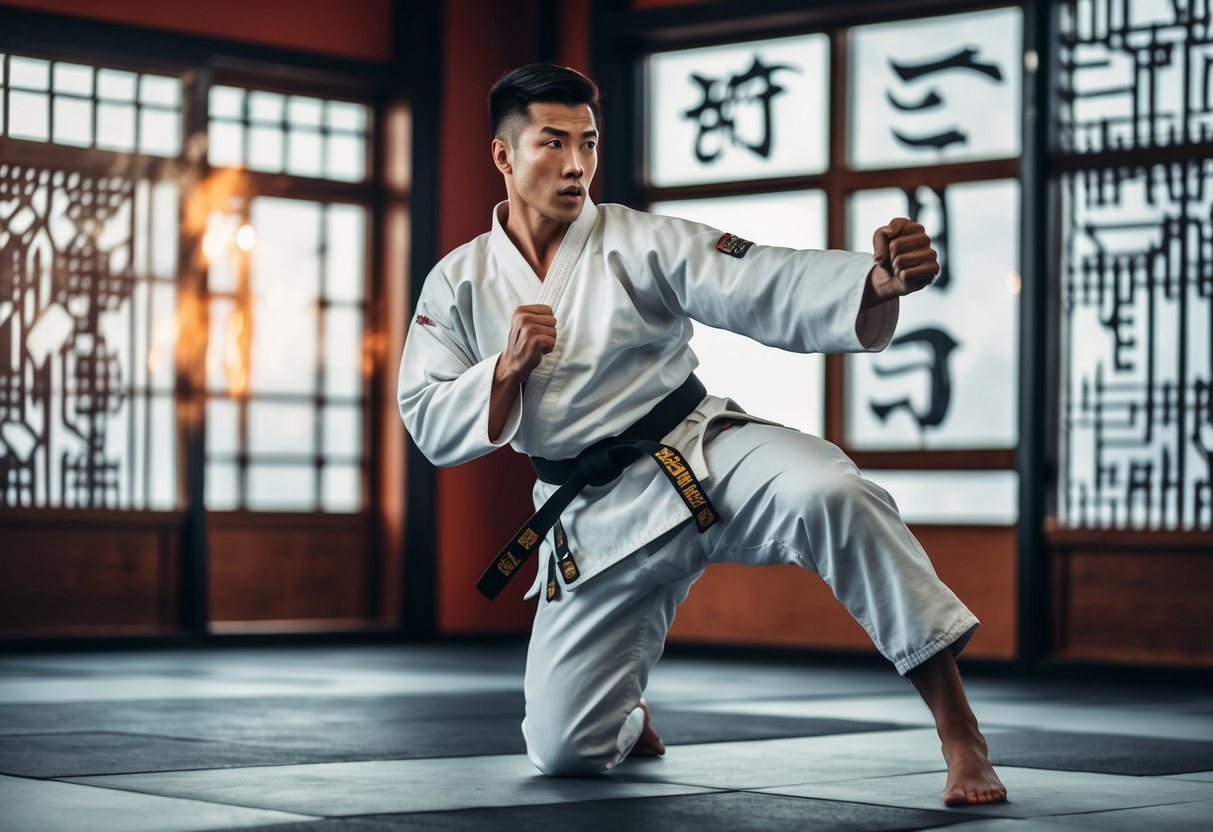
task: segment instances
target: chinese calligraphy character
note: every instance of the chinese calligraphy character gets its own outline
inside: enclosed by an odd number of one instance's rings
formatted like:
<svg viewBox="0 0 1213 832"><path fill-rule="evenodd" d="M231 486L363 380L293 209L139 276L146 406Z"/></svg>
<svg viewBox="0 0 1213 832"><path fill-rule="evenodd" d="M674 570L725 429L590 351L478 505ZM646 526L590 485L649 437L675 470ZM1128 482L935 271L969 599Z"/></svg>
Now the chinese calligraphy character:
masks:
<svg viewBox="0 0 1213 832"><path fill-rule="evenodd" d="M899 409L905 409L922 429L939 427L946 417L951 399L951 379L948 359L953 350L960 344L946 332L936 327L925 327L895 338L890 345L890 350L895 350L910 344L925 344L932 354L926 363L909 364L887 369L878 366L873 368L876 375L882 377L899 375L925 369L930 375L930 392L928 404L922 413L916 411L908 398L883 403L871 402L870 406L873 412L882 422L886 421L891 413Z"/></svg>
<svg viewBox="0 0 1213 832"><path fill-rule="evenodd" d="M1003 75L999 65L979 62L976 58L978 50L972 47L966 47L943 59L916 64L900 63L890 57L889 65L901 81L911 83L945 72L961 71L986 76L1000 85L1003 81ZM953 126L936 132L914 136L891 126L890 130L898 143L910 149L931 149L941 151L951 146L968 144L969 135ZM894 97L891 91L886 91L886 97L892 107L898 112L911 113L933 110L945 104L937 89L931 89L921 100L914 103L906 103Z"/></svg>
<svg viewBox="0 0 1213 832"><path fill-rule="evenodd" d="M695 156L701 163L708 164L717 160L722 154L726 140L736 146L743 147L764 158L769 158L772 147L772 99L787 90L772 79L778 70L800 71L795 67L787 65L765 65L756 53L749 69L739 75L733 75L725 82L693 72L691 78L699 87L704 99L699 105L682 113L684 118L698 123L699 130L695 143ZM761 137L751 143L738 136L737 107L756 104L761 110ZM712 138L717 140L714 148L706 149L705 144Z"/></svg>

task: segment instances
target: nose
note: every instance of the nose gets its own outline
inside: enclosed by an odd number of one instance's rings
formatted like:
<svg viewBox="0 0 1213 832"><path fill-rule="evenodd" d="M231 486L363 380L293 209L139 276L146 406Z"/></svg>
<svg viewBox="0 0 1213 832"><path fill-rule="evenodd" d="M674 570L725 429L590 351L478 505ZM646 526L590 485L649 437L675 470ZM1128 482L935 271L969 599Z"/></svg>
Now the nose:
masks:
<svg viewBox="0 0 1213 832"><path fill-rule="evenodd" d="M564 176L570 176L580 178L584 172L584 168L576 148L571 147L566 150L564 159L563 172Z"/></svg>

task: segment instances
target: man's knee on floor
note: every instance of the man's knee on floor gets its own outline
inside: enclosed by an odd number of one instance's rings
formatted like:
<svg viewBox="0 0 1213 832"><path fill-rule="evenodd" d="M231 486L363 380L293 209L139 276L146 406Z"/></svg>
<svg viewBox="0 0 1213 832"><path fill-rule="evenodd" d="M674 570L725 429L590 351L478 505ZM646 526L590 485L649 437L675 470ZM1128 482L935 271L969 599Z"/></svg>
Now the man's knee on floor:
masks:
<svg viewBox="0 0 1213 832"><path fill-rule="evenodd" d="M640 707L635 707L621 724L615 719L608 718L595 721L532 720L530 714L524 722L523 729L529 757L539 770L548 776L559 777L583 777L601 774L618 764L632 748L643 729L644 713Z"/></svg>
<svg viewBox="0 0 1213 832"><path fill-rule="evenodd" d="M586 777L605 773L616 761L617 754L612 743L596 742L574 736L559 726L536 727L529 719L524 725L524 735L526 740L528 757L543 774L553 777Z"/></svg>

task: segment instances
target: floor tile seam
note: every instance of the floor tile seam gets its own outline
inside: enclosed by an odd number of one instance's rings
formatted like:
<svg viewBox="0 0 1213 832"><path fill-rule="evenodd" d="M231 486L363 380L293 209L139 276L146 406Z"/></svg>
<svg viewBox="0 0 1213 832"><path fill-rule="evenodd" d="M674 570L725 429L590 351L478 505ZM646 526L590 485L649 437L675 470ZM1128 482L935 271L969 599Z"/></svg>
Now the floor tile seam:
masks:
<svg viewBox="0 0 1213 832"><path fill-rule="evenodd" d="M194 802L214 806L246 809L267 812L277 812L294 815L313 820L327 819L342 816L319 815L279 808L216 800L209 800L201 797L183 796L152 791L147 791L116 784L107 784L82 782L78 779L62 780L54 777L45 782L58 782L68 785L74 785L116 791L145 796Z"/></svg>
<svg viewBox="0 0 1213 832"><path fill-rule="evenodd" d="M938 809L924 809L923 807L881 803L833 797L821 797L809 795L793 795L767 790L754 793L801 799L816 800L837 803L843 803L860 806L871 806L902 810L940 812L951 816L963 818L960 822L971 820L992 820L991 814L976 814L963 808L951 807L941 804ZM983 804L988 806L1009 805L1005 804ZM995 816L999 819L1005 818L1010 816Z"/></svg>
<svg viewBox="0 0 1213 832"><path fill-rule="evenodd" d="M64 732L49 732L37 734L17 735L0 735L0 739L12 736L28 736L35 737L104 734L132 738L150 738L213 745L220 745L231 748L278 753L321 753L324 749L319 746L302 748L254 744L240 741L211 739L196 737L187 737L168 734L133 732L103 731L68 731ZM484 755L453 755L457 756L486 756ZM233 766L239 768L245 766Z"/></svg>
<svg viewBox="0 0 1213 832"><path fill-rule="evenodd" d="M1087 809L1060 813L1055 815L1049 815L1033 816L1033 818L1042 817L1062 818L1089 815L1157 808L1168 806L1179 806L1198 803L1210 802L1211 798L1197 798L1129 806L1110 808Z"/></svg>
<svg viewBox="0 0 1213 832"><path fill-rule="evenodd" d="M319 820L328 818L328 816L261 806L250 806L245 804L225 802L195 797L187 797L150 792L114 785L90 783L83 783L76 780L62 780L58 778L40 778L12 775L20 779L33 780L38 782L53 783L90 788L103 789L109 791L120 791L131 794L204 804L208 806L217 806L233 808L241 808L269 812L278 812L297 816L301 819Z"/></svg>

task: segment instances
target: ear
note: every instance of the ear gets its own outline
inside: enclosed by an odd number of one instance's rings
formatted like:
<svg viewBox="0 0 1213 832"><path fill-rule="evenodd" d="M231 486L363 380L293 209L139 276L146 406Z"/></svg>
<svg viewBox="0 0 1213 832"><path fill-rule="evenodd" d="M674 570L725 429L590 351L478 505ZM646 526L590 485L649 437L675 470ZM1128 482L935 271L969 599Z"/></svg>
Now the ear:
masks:
<svg viewBox="0 0 1213 832"><path fill-rule="evenodd" d="M492 156L495 165L500 172L507 175L512 174L512 149L508 142L496 138L492 140L491 148Z"/></svg>

